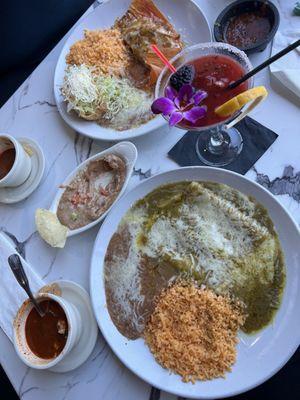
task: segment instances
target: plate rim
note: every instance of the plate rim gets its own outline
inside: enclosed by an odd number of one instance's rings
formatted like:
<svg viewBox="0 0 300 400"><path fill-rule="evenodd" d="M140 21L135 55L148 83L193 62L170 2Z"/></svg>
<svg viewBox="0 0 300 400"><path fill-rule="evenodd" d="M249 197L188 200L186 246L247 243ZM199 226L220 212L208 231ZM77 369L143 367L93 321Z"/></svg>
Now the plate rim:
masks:
<svg viewBox="0 0 300 400"><path fill-rule="evenodd" d="M230 391L223 395L214 395L188 394L188 385L185 393L177 390L167 389L150 378L140 375L140 371L132 368L125 357L123 357L122 353L111 341L105 330L103 329L101 319L97 312L98 307L96 303L97 294L96 289L99 287L94 279L95 275L95 268L100 267L97 264L96 254L99 243L99 237L101 237L103 227L110 223L109 222L110 212L103 224L100 228L96 237L92 252L90 268L90 282L89 280L91 301L97 323L102 334L113 352L128 369L141 379L151 385L159 389L178 396L183 396L187 398L198 399L213 399L230 397L236 395L246 392L260 385L269 379L281 369L289 360L298 348L300 341L300 329L299 331L292 348L286 354L284 358L280 364L270 370L269 374L255 381L255 383L249 384L239 390ZM256 182L244 176L229 170L222 170L220 171L226 175L233 176L254 186L263 192L277 203L286 216L290 221L300 237L300 228L290 213L277 199L273 194ZM128 192L120 201L130 194L134 190L138 187L143 185L150 180L157 179L157 176L166 175L182 169L187 170L197 170L220 172L219 168L203 166L189 166L185 167L169 169L153 176L137 185ZM117 206L118 202L114 205Z"/></svg>
<svg viewBox="0 0 300 400"><path fill-rule="evenodd" d="M114 142L134 139L148 134L159 129L167 127L167 122L165 119L158 115L148 122L137 127L122 131L120 137L109 137L109 130L116 132L118 131L111 129L107 129L107 136L87 133L87 130L81 126L77 126L75 120L67 118L64 111L60 100L59 89L57 88L59 79L59 68L61 64L63 55L66 49L70 47L69 41L77 30L82 29L88 29L84 27L84 25L91 15L98 12L101 7L113 2L109 0L102 3L82 19L78 25L75 24L69 33L63 46L59 54L55 67L53 82L53 90L55 102L60 115L63 120L68 126L84 136L97 140L107 142ZM193 4L205 22L208 31L209 39L204 41L212 41L213 37L212 33L212 29L207 18L200 5L194 0L184 0ZM106 128L100 126L100 132ZM152 123L153 126L147 127L147 125ZM89 123L93 121L85 121Z"/></svg>

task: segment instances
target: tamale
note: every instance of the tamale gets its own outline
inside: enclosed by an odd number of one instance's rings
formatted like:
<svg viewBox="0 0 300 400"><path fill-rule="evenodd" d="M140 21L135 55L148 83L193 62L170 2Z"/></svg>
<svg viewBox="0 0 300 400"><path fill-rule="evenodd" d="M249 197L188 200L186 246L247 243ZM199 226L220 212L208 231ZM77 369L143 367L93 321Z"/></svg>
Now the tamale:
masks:
<svg viewBox="0 0 300 400"><path fill-rule="evenodd" d="M153 52L150 47L151 44L156 44L159 48L166 56L167 58L171 58L181 51L183 46L180 36L169 21L155 5L152 0L132 0L130 7L123 17L114 24L120 31L125 41L136 57L150 68L150 84L155 83L157 77L164 66L162 62Z"/></svg>

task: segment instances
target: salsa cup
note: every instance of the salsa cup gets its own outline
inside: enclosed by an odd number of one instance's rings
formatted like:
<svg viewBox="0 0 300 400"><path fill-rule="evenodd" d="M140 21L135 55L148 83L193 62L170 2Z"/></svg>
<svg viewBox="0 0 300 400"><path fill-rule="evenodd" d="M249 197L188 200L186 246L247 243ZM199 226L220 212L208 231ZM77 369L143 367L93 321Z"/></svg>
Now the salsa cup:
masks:
<svg viewBox="0 0 300 400"><path fill-rule="evenodd" d="M60 354L51 359L44 359L37 356L30 348L27 343L25 332L25 325L28 316L33 307L33 305L30 300L26 300L22 305L19 310L14 321L13 327L14 333L13 338L15 350L22 361L29 367L37 369L48 369L58 364L68 355L78 342L82 331L82 325L81 318L78 311L75 306L65 299L59 296L49 293L42 293L35 296L35 297L38 302L45 300L52 300L58 303L63 310L66 316L68 324L68 333L65 345Z"/></svg>
<svg viewBox="0 0 300 400"><path fill-rule="evenodd" d="M29 176L32 168L30 156L26 152L20 142L12 136L4 134L0 134L0 153L8 149L13 148L15 149L15 160L13 165L9 172L0 180L0 187L15 187L19 186L25 182Z"/></svg>

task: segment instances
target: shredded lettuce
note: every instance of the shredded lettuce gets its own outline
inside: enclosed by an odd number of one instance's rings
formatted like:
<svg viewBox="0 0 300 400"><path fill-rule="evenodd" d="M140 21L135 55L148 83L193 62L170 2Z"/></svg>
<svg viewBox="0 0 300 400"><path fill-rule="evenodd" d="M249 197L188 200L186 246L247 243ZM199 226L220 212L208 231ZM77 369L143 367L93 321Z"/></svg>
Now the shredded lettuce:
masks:
<svg viewBox="0 0 300 400"><path fill-rule="evenodd" d="M98 111L99 95L92 69L84 65L76 66L78 65L73 65L67 68L64 79L64 83L62 87L62 92L68 104L68 111L74 110L82 117L97 117Z"/></svg>
<svg viewBox="0 0 300 400"><path fill-rule="evenodd" d="M106 118L112 118L121 111L127 108L134 107L138 105L141 100L142 95L141 92L144 94L145 93L129 85L127 80L123 79L118 79L114 77L110 76L102 76L100 75L97 79L97 87L99 88L100 96L100 101L107 107Z"/></svg>
<svg viewBox="0 0 300 400"><path fill-rule="evenodd" d="M141 117L150 112L152 96L144 91L134 87L128 79L122 79L111 76L97 75L92 68L85 65L75 65L67 67L62 92L68 104L68 111L75 110L80 117L96 120L102 118L110 122L112 126L118 125L120 129L130 120Z"/></svg>

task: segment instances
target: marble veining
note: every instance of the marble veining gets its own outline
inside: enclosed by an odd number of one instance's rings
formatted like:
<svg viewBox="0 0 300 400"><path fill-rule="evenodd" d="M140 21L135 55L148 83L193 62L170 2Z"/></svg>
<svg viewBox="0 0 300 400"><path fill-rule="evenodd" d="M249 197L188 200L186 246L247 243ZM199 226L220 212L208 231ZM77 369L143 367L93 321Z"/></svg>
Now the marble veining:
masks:
<svg viewBox="0 0 300 400"><path fill-rule="evenodd" d="M96 0L93 4L92 6L94 9L97 8L97 7L105 2L105 0Z"/></svg>
<svg viewBox="0 0 300 400"><path fill-rule="evenodd" d="M45 105L51 107L55 107L56 109L56 104L50 103L51 102L44 100L46 101L37 100L37 101L31 104L27 104L22 106L20 104L18 107L18 111L24 110L24 109L35 106L36 105L43 106Z"/></svg>
<svg viewBox="0 0 300 400"><path fill-rule="evenodd" d="M60 386L60 388L64 390L64 393L62 398L61 399L61 400L65 400L68 396L70 392L73 388L79 384L80 384L80 380L76 377L77 378L75 381L74 376L71 381L69 381L65 384Z"/></svg>
<svg viewBox="0 0 300 400"><path fill-rule="evenodd" d="M30 372L30 368L28 367L26 367L26 371L23 377L22 378L19 388L18 392L18 396L22 399L26 396L25 395L32 391L39 390L39 387L37 386L33 386L27 387L25 390L24 386L25 386L26 379Z"/></svg>
<svg viewBox="0 0 300 400"><path fill-rule="evenodd" d="M151 169L145 170L147 171L143 171L141 170L143 169L139 168L140 169L134 168L133 172L133 176L138 176L140 180L143 180L148 178L152 176L152 172Z"/></svg>
<svg viewBox="0 0 300 400"><path fill-rule="evenodd" d="M77 131L75 134L74 144L74 148L76 160L77 165L78 165L90 157L92 149L93 143L93 139L87 137L79 134Z"/></svg>
<svg viewBox="0 0 300 400"><path fill-rule="evenodd" d="M284 169L281 177L277 177L271 180L266 174L258 172L255 167L253 168L256 174L256 181L266 188L275 195L284 195L286 194L293 198L297 203L300 203L300 171L294 173L294 167L288 164Z"/></svg>
<svg viewBox="0 0 300 400"><path fill-rule="evenodd" d="M2 108L0 112L0 131L9 133L17 137L29 137L39 142L44 151L46 159L46 170L39 188L27 199L20 203L12 205L0 205L1 229L13 242L17 250L27 260L47 283L59 279L72 279L88 289L90 256L99 227L95 227L79 236L69 238L64 250L53 249L46 245L35 231L34 214L37 207L49 207L59 186L74 168L89 157L113 145L113 142L99 142L83 136L66 125L59 116L54 100L52 83L57 60L66 38L65 36ZM91 400L185 400L152 387L131 373L114 355L100 333L95 349L86 363L76 370L65 374L57 374L29 369L20 361L15 353L12 344L0 329L0 361L10 378L20 398L27 400L40 400L65 399L80 400L87 397ZM246 176L268 189L287 207L298 223L300 223L299 205L300 201L300 154L299 134L294 127L299 127L299 108L288 98L271 86L269 71L265 70L256 76L254 84L265 84L270 94L266 101L250 115L279 134L279 138ZM137 147L139 156L127 190L155 174L178 166L166 156L168 152L185 132L167 127L132 141ZM291 17L294 0L277 0L281 15L280 29L300 26L300 18ZM218 13L232 0L196 0L212 24ZM253 55L250 60L256 66L270 55L270 46L264 52ZM95 2L83 17L101 4L101 0Z"/></svg>
<svg viewBox="0 0 300 400"><path fill-rule="evenodd" d="M100 360L99 364L95 363L96 365L95 372L94 370L94 375L90 377L87 381L87 383L90 383L96 380L101 370L102 365L104 364L106 360L109 355L109 351L110 351L107 344L103 340L103 344L101 349L98 353L91 361L91 362L95 362L98 358L101 358L101 362Z"/></svg>
<svg viewBox="0 0 300 400"><path fill-rule="evenodd" d="M29 237L23 241L19 241L15 235L7 231L4 227L0 227L0 231L2 232L11 239L14 245L17 252L25 259L26 259L26 246L33 237L33 236L37 234L37 232L36 231L29 235Z"/></svg>
<svg viewBox="0 0 300 400"><path fill-rule="evenodd" d="M151 386L150 397L149 395L149 400L158 400L160 399L160 395L161 393L159 389L152 387Z"/></svg>
<svg viewBox="0 0 300 400"><path fill-rule="evenodd" d="M52 271L52 269L56 261L58 253L59 250L57 248L54 253L53 257L46 272L42 275L42 279L46 279Z"/></svg>
<svg viewBox="0 0 300 400"><path fill-rule="evenodd" d="M48 178L51 173L53 168L56 164L59 159L63 154L66 149L70 144L70 143L66 142L58 152L48 168L46 174L43 179L43 185L47 180Z"/></svg>

